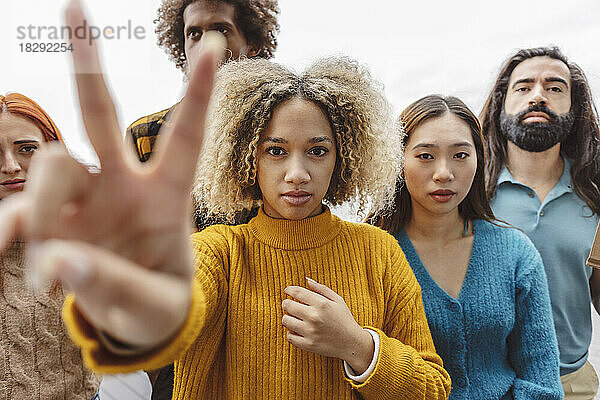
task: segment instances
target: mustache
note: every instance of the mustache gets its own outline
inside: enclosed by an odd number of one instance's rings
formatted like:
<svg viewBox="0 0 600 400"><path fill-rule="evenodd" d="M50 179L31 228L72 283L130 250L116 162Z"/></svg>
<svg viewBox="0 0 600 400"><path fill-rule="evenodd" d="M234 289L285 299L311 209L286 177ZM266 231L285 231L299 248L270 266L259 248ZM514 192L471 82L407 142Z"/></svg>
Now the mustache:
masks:
<svg viewBox="0 0 600 400"><path fill-rule="evenodd" d="M533 112L542 112L548 115L550 122L555 121L558 115L543 104L536 104L531 106L516 115L515 118L519 123L523 120L526 114Z"/></svg>

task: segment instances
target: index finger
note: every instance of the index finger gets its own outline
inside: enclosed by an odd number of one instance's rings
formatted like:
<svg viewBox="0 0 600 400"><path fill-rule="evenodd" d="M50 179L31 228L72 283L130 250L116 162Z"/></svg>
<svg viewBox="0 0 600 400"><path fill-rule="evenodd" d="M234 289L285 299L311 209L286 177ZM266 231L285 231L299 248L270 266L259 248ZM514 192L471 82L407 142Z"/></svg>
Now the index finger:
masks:
<svg viewBox="0 0 600 400"><path fill-rule="evenodd" d="M96 46L95 40L91 37L91 33L87 32L82 39L79 35L72 35L70 39L73 47L72 56L78 92L82 118L89 138L98 156L103 170L109 169L121 163L123 159L120 130L114 104L105 83ZM87 20L78 0L72 0L66 10L65 15L66 22L71 32L75 32L79 28L87 26Z"/></svg>
<svg viewBox="0 0 600 400"><path fill-rule="evenodd" d="M331 301L324 296L320 294L305 288L298 286L289 286L284 289L284 291L286 294L303 303L309 306L313 306L318 304L324 301Z"/></svg>

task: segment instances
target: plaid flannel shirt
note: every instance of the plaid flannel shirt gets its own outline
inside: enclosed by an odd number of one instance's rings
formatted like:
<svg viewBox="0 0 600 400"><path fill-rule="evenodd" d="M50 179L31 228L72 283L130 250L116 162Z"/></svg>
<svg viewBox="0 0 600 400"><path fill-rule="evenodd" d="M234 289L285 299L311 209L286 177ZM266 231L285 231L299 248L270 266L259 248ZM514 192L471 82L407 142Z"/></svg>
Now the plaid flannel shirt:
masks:
<svg viewBox="0 0 600 400"><path fill-rule="evenodd" d="M141 162L146 162L151 156L155 142L161 128L171 115L177 104L169 108L141 118L136 121L129 126L126 131L126 141L133 144L139 158Z"/></svg>
<svg viewBox="0 0 600 400"><path fill-rule="evenodd" d="M126 141L133 144L140 161L145 162L149 159L153 151L154 145L160 129L172 114L175 108L180 103L178 103L169 108L141 118L136 121L129 126L126 131ZM212 215L207 215L196 211L194 218L197 230L201 230L211 225L223 223L229 223L218 216ZM237 213L234 220L234 225L245 223L258 214L258 208L256 207L250 210L243 210Z"/></svg>

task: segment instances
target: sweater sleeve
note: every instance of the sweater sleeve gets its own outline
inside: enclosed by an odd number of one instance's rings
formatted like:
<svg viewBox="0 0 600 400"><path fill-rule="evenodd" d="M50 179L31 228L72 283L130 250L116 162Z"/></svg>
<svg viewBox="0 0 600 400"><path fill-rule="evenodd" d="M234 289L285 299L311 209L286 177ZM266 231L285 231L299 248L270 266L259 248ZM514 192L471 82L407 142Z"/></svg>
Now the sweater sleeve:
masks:
<svg viewBox="0 0 600 400"><path fill-rule="evenodd" d="M373 371L364 383L359 383L347 379L354 388L358 390L365 399L447 399L450 391L450 377L443 367L442 360L436 353L426 318L419 285L403 253L395 240L391 243L392 249L392 260L385 274L384 281L387 307L384 325L382 329L367 327L377 332L380 338L379 355Z"/></svg>
<svg viewBox="0 0 600 400"><path fill-rule="evenodd" d="M197 268L195 279L191 281L192 291L188 317L181 328L172 339L155 349L141 354L115 353L106 346L106 342L96 328L88 322L78 309L74 295L68 296L63 307L63 318L68 331L75 344L80 347L85 365L94 372L105 374L126 373L138 370L153 370L185 357L188 350L205 331L210 330L210 337L224 333L224 317L227 292L227 281L224 267L228 260L224 255L223 246L215 252L215 246L209 245L197 236L205 236L204 241L211 236L198 233L192 236L194 251L194 262ZM219 337L210 342L219 342ZM220 330L215 325L223 325ZM202 355L205 360L208 352ZM217 352L215 347L211 353Z"/></svg>
<svg viewBox="0 0 600 400"><path fill-rule="evenodd" d="M563 395L559 372L559 354L552 313L547 281L541 257L531 242L527 239L518 261L516 273L515 325L508 338L509 359L516 373L513 391L515 400L535 399L539 400L562 399Z"/></svg>

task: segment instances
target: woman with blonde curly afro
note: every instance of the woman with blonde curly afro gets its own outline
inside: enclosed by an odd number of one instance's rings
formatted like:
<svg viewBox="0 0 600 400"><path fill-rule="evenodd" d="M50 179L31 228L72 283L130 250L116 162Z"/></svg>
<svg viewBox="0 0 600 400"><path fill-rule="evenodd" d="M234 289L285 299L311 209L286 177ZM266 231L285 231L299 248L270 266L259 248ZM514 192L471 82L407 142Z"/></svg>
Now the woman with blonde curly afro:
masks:
<svg viewBox="0 0 600 400"><path fill-rule="evenodd" d="M320 204L322 199L332 205L338 205L352 200L358 203L359 212L364 214L368 208L379 213L385 213L393 195L388 183L399 169L401 160L401 143L394 133L394 124L390 117L389 105L382 94L383 87L373 80L365 69L353 61L343 58L322 59L299 76L282 66L263 60L232 63L220 69L215 90L215 99L209 131L213 133L213 140L205 144L205 151L198 169L197 182L193 193L198 214L217 214L224 219L232 219L237 211L263 205L258 162L261 149L265 142L264 135L279 106L285 102L302 98L319 108L326 119L332 133L330 154L335 160L330 182L324 195L312 201ZM283 149L270 149L277 152Z"/></svg>
<svg viewBox="0 0 600 400"><path fill-rule="evenodd" d="M128 153L120 148L113 105L99 75L76 74L85 125L103 168L98 174L87 174L65 154L48 154L56 165L68 165L68 187L61 183L59 171L47 171L55 186L36 180L39 190L27 193L29 202L40 202L46 190L58 191L61 199L43 210L55 217L38 232L28 229L28 237L54 238L38 246L35 263L48 276L57 276L74 290L65 303L63 317L73 340L80 346L87 366L101 374L158 368L175 360L173 399L447 399L451 382L434 347L424 312L419 285L394 237L373 226L342 221L330 212L328 205L356 200L365 214L372 209L383 213L393 196L395 180L400 168L400 142L395 133L390 110L381 90L363 67L342 57L321 61L300 75L264 60L243 60L219 69L212 107L208 107L215 59L211 50L201 56L190 80L190 86L170 128L150 165L129 162ZM197 201L211 212L231 216L246 206L260 205L259 213L248 223L235 226L215 225L191 235L191 250L184 234L190 230L186 205L198 155L201 159L196 185ZM0 207L8 226L0 230L0 242L20 225L30 224L30 217L10 203ZM93 52L74 53L75 65L100 65ZM66 18L74 26L85 17L74 2ZM202 127L211 120L206 141Z"/></svg>
<svg viewBox="0 0 600 400"><path fill-rule="evenodd" d="M213 226L193 236L198 281L205 296L205 326L181 332L177 340L193 342L175 364L174 398L293 398L380 399L447 398L450 382L433 347L417 282L395 238L374 227L341 221L325 206L356 202L360 211L385 213L394 193L393 186L401 164L401 146L382 88L361 65L342 57L320 60L300 75L266 60L249 60L226 64L218 71L207 140L201 158L193 193L198 212L232 219L238 211L260 206L259 215L243 226Z"/></svg>

